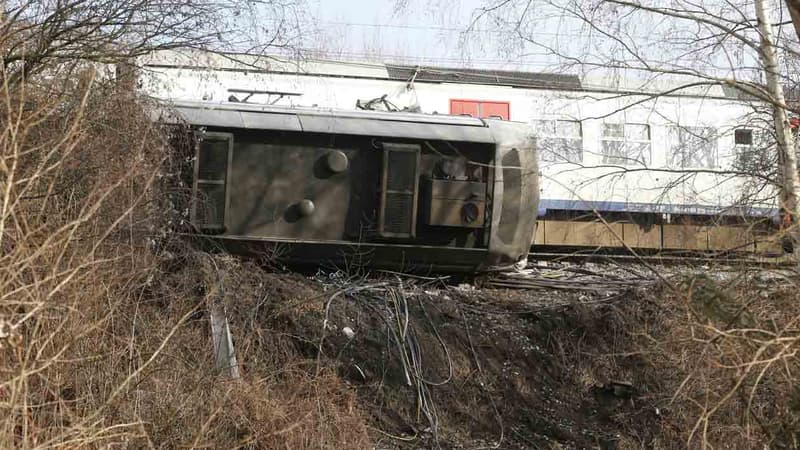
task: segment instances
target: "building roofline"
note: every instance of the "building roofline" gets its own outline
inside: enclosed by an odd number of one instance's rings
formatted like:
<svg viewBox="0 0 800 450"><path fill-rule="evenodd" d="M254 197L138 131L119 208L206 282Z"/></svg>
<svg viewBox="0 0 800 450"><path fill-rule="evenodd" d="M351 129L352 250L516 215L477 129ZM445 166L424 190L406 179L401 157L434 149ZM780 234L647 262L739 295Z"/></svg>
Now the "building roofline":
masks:
<svg viewBox="0 0 800 450"><path fill-rule="evenodd" d="M252 66L232 58L228 66L222 65L217 66L197 64L195 59L187 59L185 64L157 59L151 62L144 61L143 67L157 69L181 69L203 71L239 72L331 78L361 79L432 84L461 84L518 88L523 89L594 93L628 96L641 96L687 98L701 98L734 101L754 101L734 89L720 85L721 94L680 92L683 89L696 88L700 79L682 84L674 83L662 89L620 89L589 84L585 80L574 74L558 74L543 72L535 72L445 67L436 66L357 62L329 59L310 59L300 62L277 56L261 56L242 54L231 54L237 58L272 59L275 67ZM319 70L314 64L371 68L369 72L361 74L356 72L343 73ZM310 67L310 70L302 70L303 66Z"/></svg>

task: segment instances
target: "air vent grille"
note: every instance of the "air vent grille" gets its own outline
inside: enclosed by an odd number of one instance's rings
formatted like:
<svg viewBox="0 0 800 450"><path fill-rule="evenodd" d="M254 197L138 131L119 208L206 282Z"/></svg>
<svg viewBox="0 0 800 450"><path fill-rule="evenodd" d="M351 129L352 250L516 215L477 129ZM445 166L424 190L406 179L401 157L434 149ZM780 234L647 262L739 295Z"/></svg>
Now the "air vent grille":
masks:
<svg viewBox="0 0 800 450"><path fill-rule="evenodd" d="M388 164L389 170L387 174L387 190L392 191L399 191L411 193L415 189L416 179L415 180L416 173L417 157L415 153L407 151L388 151Z"/></svg>
<svg viewBox="0 0 800 450"><path fill-rule="evenodd" d="M203 135L197 150L196 161L196 174L192 216L193 223L203 229L223 229L225 220L227 171L232 148L232 134L210 132Z"/></svg>
<svg viewBox="0 0 800 450"><path fill-rule="evenodd" d="M224 181L227 169L229 141L225 140L204 140L200 145L198 161L198 179L205 180Z"/></svg>
<svg viewBox="0 0 800 450"><path fill-rule="evenodd" d="M202 227L219 226L224 223L225 186L217 184L199 184L198 188L196 224Z"/></svg>
<svg viewBox="0 0 800 450"><path fill-rule="evenodd" d="M414 237L417 211L419 169L420 147L416 145L386 143L384 147L380 220L379 232L383 237Z"/></svg>
<svg viewBox="0 0 800 450"><path fill-rule="evenodd" d="M413 211L413 198L406 194L387 193L385 197L385 217L383 229L384 232L396 235L411 235L411 223Z"/></svg>

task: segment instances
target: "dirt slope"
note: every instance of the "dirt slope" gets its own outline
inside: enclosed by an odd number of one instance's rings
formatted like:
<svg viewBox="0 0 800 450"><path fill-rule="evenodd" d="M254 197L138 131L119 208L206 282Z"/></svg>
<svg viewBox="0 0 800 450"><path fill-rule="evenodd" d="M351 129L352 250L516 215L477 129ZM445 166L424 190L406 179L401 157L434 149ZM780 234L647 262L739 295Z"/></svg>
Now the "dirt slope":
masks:
<svg viewBox="0 0 800 450"><path fill-rule="evenodd" d="M87 305L67 324L73 337L67 352L42 370L48 373L31 383L27 412L7 436L18 443L26 425L30 439L87 443L86 448L105 445L131 448L366 449L444 448L558 449L719 448L796 448L800 427L800 393L797 384L800 305L794 275L738 268L725 274L720 269L694 268L669 274L669 284L625 288L614 293L582 291L578 279L559 270L541 274L559 278L562 289L511 290L480 288L487 280L447 280L378 273L347 276L340 272L298 274L257 261L192 252L163 262L155 275L137 278L130 298ZM227 312L242 377L232 381L214 367L208 312L212 302ZM587 273L585 266L569 273ZM18 350L7 346L4 356Z"/></svg>
<svg viewBox="0 0 800 450"><path fill-rule="evenodd" d="M638 368L644 364L625 339L626 319L617 305L638 300L635 292L610 297L548 290L509 291L452 286L440 281L387 277L375 279L346 280L323 275L311 278L298 275L262 273L253 292L253 279L225 295L235 339L246 342L254 335L280 336L278 345L260 349L244 344L251 354L285 352L287 360L302 359L310 372L333 368L357 394L358 407L363 413L377 448L419 447L468 448L495 446L502 448L549 448L555 444L567 448L634 448L652 443L659 418ZM241 357L245 374L249 372L249 356Z"/></svg>

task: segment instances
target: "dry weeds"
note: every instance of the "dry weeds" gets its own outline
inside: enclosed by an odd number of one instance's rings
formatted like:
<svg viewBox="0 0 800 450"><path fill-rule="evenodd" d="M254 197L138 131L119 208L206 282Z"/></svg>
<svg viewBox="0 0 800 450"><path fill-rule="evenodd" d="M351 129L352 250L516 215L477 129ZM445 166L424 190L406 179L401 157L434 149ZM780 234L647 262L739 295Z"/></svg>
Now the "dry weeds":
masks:
<svg viewBox="0 0 800 450"><path fill-rule="evenodd" d="M256 356L266 350L243 339L239 344L247 365L243 379L230 383L214 371L209 332L203 301L219 293L217 275L208 270L205 256L196 254L169 234L180 222L181 189L177 169L184 163L169 145L172 136L149 119L146 105L93 69L83 70L74 85L45 77L5 85L0 93L0 190L0 442L0 448L93 448L106 446L221 448L333 448L366 446L366 430L353 396L329 370L317 375L293 368L290 354L281 361Z"/></svg>

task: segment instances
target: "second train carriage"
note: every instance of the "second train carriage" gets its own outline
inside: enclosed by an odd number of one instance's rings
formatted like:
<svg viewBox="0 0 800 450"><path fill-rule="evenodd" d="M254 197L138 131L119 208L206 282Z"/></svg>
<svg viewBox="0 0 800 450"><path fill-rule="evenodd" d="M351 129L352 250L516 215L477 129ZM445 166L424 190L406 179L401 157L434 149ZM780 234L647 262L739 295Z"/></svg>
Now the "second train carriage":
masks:
<svg viewBox="0 0 800 450"><path fill-rule="evenodd" d="M233 103L211 105L193 102L178 102L167 106L162 121L187 124L196 140L192 189L191 222L201 234L236 251L263 251L268 248L283 259L298 262L389 266L407 270L473 270L513 264L526 257L534 231L539 190L536 150L530 127L521 123L450 116L433 116L421 114L342 111L314 108L291 108Z"/></svg>
<svg viewBox="0 0 800 450"><path fill-rule="evenodd" d="M245 54L230 58L192 53L161 53L144 62L143 89L163 99L191 99L212 105L234 100L353 109L367 99L384 98L399 108L408 107L431 113L487 117L528 122L539 136L541 184L538 225L534 241L537 246L630 247L652 250L780 250L779 246L759 238L773 230L778 211L774 187L759 183L759 177L741 176L742 163L763 167L768 158L742 158L763 153L758 129L765 118L756 113L758 105L730 89L718 86L677 90L668 95L655 95L660 91L674 89L674 85L608 85L570 75L418 67L333 61L250 61ZM611 229L596 218L599 212L611 225ZM376 105L393 106L380 100Z"/></svg>

